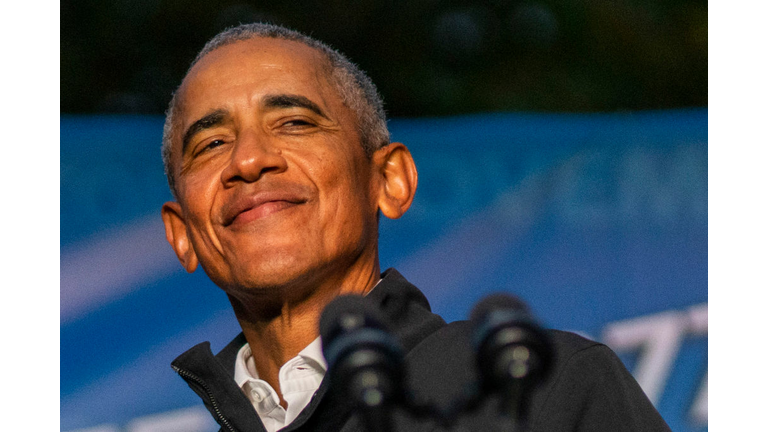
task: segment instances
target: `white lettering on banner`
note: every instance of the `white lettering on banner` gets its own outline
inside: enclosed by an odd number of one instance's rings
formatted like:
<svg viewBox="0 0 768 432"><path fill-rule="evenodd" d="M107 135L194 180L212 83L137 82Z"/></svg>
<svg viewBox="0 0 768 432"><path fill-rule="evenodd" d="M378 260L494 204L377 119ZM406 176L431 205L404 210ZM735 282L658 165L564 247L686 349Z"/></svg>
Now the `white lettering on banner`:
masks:
<svg viewBox="0 0 768 432"><path fill-rule="evenodd" d="M708 333L707 303L689 308L687 311L667 311L655 314L608 324L604 329L602 341L619 353L633 351L639 352L636 366L632 373L652 403L656 404L660 399L683 340L687 336L702 336ZM691 409L692 420L698 424L707 424L707 378L706 373Z"/></svg>
<svg viewBox="0 0 768 432"><path fill-rule="evenodd" d="M553 188L553 201L556 213L560 215L565 223L580 226L590 226L617 223L643 223L664 226L687 220L698 222L707 221L707 162L705 145L690 145L678 148L671 152L642 147L630 148L619 153L609 149L585 149L564 162L554 173L556 178Z"/></svg>
<svg viewBox="0 0 768 432"><path fill-rule="evenodd" d="M619 188L617 192L619 199L619 213L627 220L633 220L644 215L661 224L671 223L677 220L691 219L697 221L706 220L707 210L707 198L706 194L707 172L706 145L693 145L679 148L670 154L666 154L638 148L630 151L622 157L619 179Z"/></svg>
<svg viewBox="0 0 768 432"><path fill-rule="evenodd" d="M678 352L683 338L688 328L685 315L675 311L670 311L657 314L609 324L604 330L602 340L613 349L618 352L632 351L642 349L633 372L634 376L652 403L657 404L663 390L673 364Z"/></svg>
<svg viewBox="0 0 768 432"><path fill-rule="evenodd" d="M707 424L708 418L708 372L706 372L703 378L691 409L691 421L697 425L703 425ZM689 309L690 325L691 333L699 336L708 334L708 309L707 304L693 306Z"/></svg>

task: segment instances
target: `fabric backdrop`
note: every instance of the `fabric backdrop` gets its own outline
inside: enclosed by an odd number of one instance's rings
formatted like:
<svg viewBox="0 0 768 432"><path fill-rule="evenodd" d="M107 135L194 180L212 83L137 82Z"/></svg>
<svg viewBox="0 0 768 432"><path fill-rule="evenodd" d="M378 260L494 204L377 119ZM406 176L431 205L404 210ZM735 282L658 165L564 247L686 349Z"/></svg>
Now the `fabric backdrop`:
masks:
<svg viewBox="0 0 768 432"><path fill-rule="evenodd" d="M448 320L466 319L472 306L487 294L504 290L522 298L546 326L574 331L608 344L619 354L674 431L707 431L707 109L601 114L493 114L431 119L394 119L390 123L393 139L410 147L420 172L419 187L412 209L400 220L381 220L381 268L395 267L426 293L435 311ZM200 341L209 340L216 351L240 331L224 294L201 273L185 274L165 240L159 210L163 202L170 199L160 160L162 117L66 116L61 117L61 426L63 431L122 432L189 432L217 430L199 401L168 365L174 357Z"/></svg>

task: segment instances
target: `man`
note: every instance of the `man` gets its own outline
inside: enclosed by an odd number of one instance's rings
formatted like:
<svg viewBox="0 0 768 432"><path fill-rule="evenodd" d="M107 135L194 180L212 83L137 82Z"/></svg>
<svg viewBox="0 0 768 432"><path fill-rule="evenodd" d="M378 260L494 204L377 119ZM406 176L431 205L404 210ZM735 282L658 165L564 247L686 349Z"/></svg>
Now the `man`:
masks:
<svg viewBox="0 0 768 432"><path fill-rule="evenodd" d="M408 149L402 143L390 143L381 101L371 81L343 56L317 41L278 26L255 24L233 28L212 39L196 58L170 104L164 131L163 153L169 184L176 200L165 204L162 209L167 238L185 269L191 273L200 265L211 279L226 292L243 332L218 355L213 356L207 343L196 346L174 361L173 367L201 397L224 431L320 430L360 430L360 420L345 399L323 379L327 366L320 350L318 322L325 305L341 294L363 295L393 322L395 334L408 352L409 384L418 400L443 406L462 394L474 381L467 323L446 323L431 311L423 295L392 269L380 275L377 246L379 214L396 219L408 210L417 186L417 171ZM669 430L618 360L604 346L561 332L554 332L557 351L554 378L531 399L532 430ZM399 430L424 430L435 424L400 416L396 423Z"/></svg>

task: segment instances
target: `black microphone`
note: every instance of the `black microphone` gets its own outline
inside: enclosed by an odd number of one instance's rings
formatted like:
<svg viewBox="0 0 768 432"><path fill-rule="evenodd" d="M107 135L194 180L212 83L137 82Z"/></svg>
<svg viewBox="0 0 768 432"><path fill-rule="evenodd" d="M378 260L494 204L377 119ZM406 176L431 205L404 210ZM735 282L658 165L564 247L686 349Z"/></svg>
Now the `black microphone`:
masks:
<svg viewBox="0 0 768 432"><path fill-rule="evenodd" d="M340 296L333 300L323 311L320 321L320 331L324 355L328 364L328 372L332 388L345 392L347 397L361 413L367 430L374 432L391 432L391 409L403 400L404 370L403 349L395 337L389 333L383 315L372 305L359 296Z"/></svg>
<svg viewBox="0 0 768 432"><path fill-rule="evenodd" d="M499 407L502 413L510 418L515 426L524 429L527 421L527 405L531 390L546 377L550 370L553 358L553 348L550 336L536 321L525 304L515 297L505 294L493 294L478 302L473 309L470 318L474 325L473 344L475 349L477 365L481 378L483 390L492 394L499 394L501 398Z"/></svg>

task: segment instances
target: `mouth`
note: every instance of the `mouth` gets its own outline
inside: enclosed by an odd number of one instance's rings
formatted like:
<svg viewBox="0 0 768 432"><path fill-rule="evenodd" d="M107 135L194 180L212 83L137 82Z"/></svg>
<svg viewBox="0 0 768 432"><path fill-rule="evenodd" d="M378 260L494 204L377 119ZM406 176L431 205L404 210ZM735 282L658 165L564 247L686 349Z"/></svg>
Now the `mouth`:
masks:
<svg viewBox="0 0 768 432"><path fill-rule="evenodd" d="M262 192L236 200L224 209L223 225L226 227L235 227L247 224L254 221L265 218L276 213L292 208L305 203L308 200L301 195L294 192L286 191L269 191Z"/></svg>

